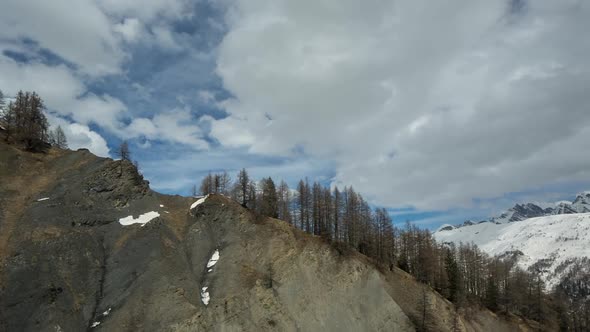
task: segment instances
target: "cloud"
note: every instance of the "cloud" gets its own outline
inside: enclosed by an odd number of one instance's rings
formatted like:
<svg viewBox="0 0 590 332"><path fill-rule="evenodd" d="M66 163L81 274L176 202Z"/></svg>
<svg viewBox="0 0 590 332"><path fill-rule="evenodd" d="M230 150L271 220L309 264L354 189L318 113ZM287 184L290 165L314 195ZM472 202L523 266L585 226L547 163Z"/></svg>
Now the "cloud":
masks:
<svg viewBox="0 0 590 332"><path fill-rule="evenodd" d="M98 5L111 15L122 17L134 17L147 22L153 21L159 18L170 19L176 19L192 14L187 9L190 2L186 0L146 0L139 2L132 0L98 0Z"/></svg>
<svg viewBox="0 0 590 332"><path fill-rule="evenodd" d="M143 33L143 26L139 19L135 18L125 18L122 22L115 25L113 29L120 34L121 34L124 39L128 42L135 42L140 38Z"/></svg>
<svg viewBox="0 0 590 332"><path fill-rule="evenodd" d="M214 104L216 99L214 93L208 90L202 90L202 89L197 92L198 94L198 96L201 102L205 104Z"/></svg>
<svg viewBox="0 0 590 332"><path fill-rule="evenodd" d="M152 27L151 32L153 36L155 44L163 49L171 51L179 51L183 49L176 41L172 32L169 27L160 25Z"/></svg>
<svg viewBox="0 0 590 332"><path fill-rule="evenodd" d="M218 49L217 72L233 98L221 104L231 116L211 122L211 135L223 145L231 147L246 146L252 154L289 155L298 146L311 156L334 161L336 166L335 184L352 184L377 204L401 206L411 205L420 209L441 209L473 206L474 200L495 198L506 193L540 189L558 183L569 183L589 179L590 157L586 153L590 139L587 93L590 77L589 61L582 55L590 53L590 43L578 33L589 28L590 7L578 2L535 1L517 9L504 2L463 2L379 1L369 4L356 1L322 1L274 2L239 0L231 4L225 19L228 31Z"/></svg>
<svg viewBox="0 0 590 332"><path fill-rule="evenodd" d="M86 148L97 156L108 157L110 152L105 139L97 133L93 131L87 126L76 123L71 123L63 119L50 114L49 113L48 118L50 125L50 129L58 128L56 127L59 126L63 129L67 139L69 149L74 150L81 148Z"/></svg>
<svg viewBox="0 0 590 332"><path fill-rule="evenodd" d="M76 65L83 73L91 75L101 75L112 74L120 72L120 66L126 55L119 46L119 41L113 33L110 20L92 0L81 0L72 2L65 0L45 1L23 0L7 0L2 2L2 9L0 13L0 40L11 40L28 39L39 43L42 48L50 50L67 61Z"/></svg>
<svg viewBox="0 0 590 332"><path fill-rule="evenodd" d="M193 184L199 185L202 178L209 172L219 172L225 170L235 179L237 172L242 168L246 168L251 176L256 179L270 176L276 181L284 180L294 184L301 178L307 177L311 180L325 181L332 166L325 161L307 158L292 158L288 159L262 156L250 154L245 149L214 149L192 153L188 153L183 146L163 146L153 145L149 156L140 162L143 174L149 177L152 188L168 193L180 193L189 194Z"/></svg>
<svg viewBox="0 0 590 332"><path fill-rule="evenodd" d="M166 190L183 190L207 169L249 167L256 177L271 175L292 180L306 175L341 185L352 185L374 204L390 206L453 211L465 215L498 210L526 193L527 199L540 200L549 190L557 197L589 179L590 157L580 151L588 151L590 139L587 94L590 69L584 55L590 52L590 43L579 33L588 29L589 8L581 2L543 0L531 2L486 1L436 3L420 1L286 1L234 0L230 1L146 0L93 0L40 2L7 0L0 13L0 88L10 95L20 89L37 91L62 124L74 146L92 146L96 153L108 154L107 140L130 139L139 148L136 156L153 182ZM158 170L159 161L151 161L148 152L176 161L168 171Z"/></svg>
<svg viewBox="0 0 590 332"><path fill-rule="evenodd" d="M208 148L208 144L203 138L204 134L198 124L193 123L195 121L189 110L182 110L176 109L168 112L158 114L151 118L135 118L126 129L126 134L130 137L144 137L151 140L157 140L188 145L196 149L200 150Z"/></svg>
<svg viewBox="0 0 590 332"><path fill-rule="evenodd" d="M48 108L63 116L69 116L75 121L86 125L93 123L101 126L116 133L122 128L119 119L127 110L126 106L119 100L108 95L99 95L89 92L85 84L66 65L50 66L35 62L23 64L8 58L0 56L0 88L9 95L15 95L18 90L23 89L37 92L43 99Z"/></svg>

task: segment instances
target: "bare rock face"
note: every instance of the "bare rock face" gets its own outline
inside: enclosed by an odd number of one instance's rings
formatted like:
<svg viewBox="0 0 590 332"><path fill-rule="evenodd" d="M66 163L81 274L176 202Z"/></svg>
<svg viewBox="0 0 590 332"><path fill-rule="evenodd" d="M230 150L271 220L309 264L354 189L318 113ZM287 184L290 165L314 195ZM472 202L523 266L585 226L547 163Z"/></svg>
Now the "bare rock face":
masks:
<svg viewBox="0 0 590 332"><path fill-rule="evenodd" d="M83 193L94 196L99 199L111 201L115 207L123 207L127 205L130 200L138 199L149 193L149 182L144 180L132 163L128 161L116 161L118 162L107 163L83 180Z"/></svg>
<svg viewBox="0 0 590 332"><path fill-rule="evenodd" d="M365 257L357 253L343 255L317 237L305 234L284 222L272 219L260 220L225 196L211 195L197 203L195 198L161 195L152 191L130 163L95 157L86 151L51 150L46 154L29 154L0 143L0 331L323 331L413 331L414 327L409 317L415 313L416 302L407 299L424 288L401 271L380 271ZM436 331L450 331L453 306L432 290L426 289L437 317L432 323ZM461 321L462 330L486 330L480 326ZM121 219L138 221L125 226ZM493 324L498 318L488 318Z"/></svg>

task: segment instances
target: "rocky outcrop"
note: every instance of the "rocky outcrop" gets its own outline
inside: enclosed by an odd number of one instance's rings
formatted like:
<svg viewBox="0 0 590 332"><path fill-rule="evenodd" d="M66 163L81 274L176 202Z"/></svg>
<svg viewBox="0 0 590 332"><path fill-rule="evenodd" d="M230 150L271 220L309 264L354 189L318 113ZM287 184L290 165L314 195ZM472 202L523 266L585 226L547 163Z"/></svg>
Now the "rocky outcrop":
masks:
<svg viewBox="0 0 590 332"><path fill-rule="evenodd" d="M585 213L590 212L590 192L583 192L579 194L578 194L576 198L571 205L572 208L579 213Z"/></svg>
<svg viewBox="0 0 590 332"><path fill-rule="evenodd" d="M0 320L0 331L296 331L413 331L412 317L418 312L416 299L426 291L433 317L431 323L437 331L450 331L453 325L471 331L487 330L492 325L515 327L521 323L503 320L484 310L476 311L488 320L485 326L457 316L451 303L400 270L380 270L367 258L354 252L343 255L318 237L308 235L279 220L255 218L250 212L226 197L213 195L200 200L154 193L130 163L95 157L86 151L51 150L46 154L29 154L0 143ZM151 216L138 224L121 223L122 219L139 219L146 215ZM457 324L451 324L451 317L459 317Z"/></svg>

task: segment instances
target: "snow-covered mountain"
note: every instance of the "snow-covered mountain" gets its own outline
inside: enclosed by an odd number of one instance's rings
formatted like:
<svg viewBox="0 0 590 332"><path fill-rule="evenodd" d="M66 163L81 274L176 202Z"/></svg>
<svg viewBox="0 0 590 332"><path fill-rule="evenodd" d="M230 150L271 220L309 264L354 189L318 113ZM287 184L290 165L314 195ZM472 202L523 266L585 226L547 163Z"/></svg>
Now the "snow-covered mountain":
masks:
<svg viewBox="0 0 590 332"><path fill-rule="evenodd" d="M578 194L576 198L572 204L571 203L571 208L572 208L579 213L585 213L590 212L590 191L587 191L580 194Z"/></svg>
<svg viewBox="0 0 590 332"><path fill-rule="evenodd" d="M440 227L439 230L443 229L448 230L461 227L474 225L487 222L501 224L525 220L531 218L554 215L585 213L590 213L590 191L586 191L578 194L573 202L567 201L560 201L553 203L530 203L518 204L502 213L499 216L493 217L487 220L478 221L468 220L459 225L452 225L446 224Z"/></svg>
<svg viewBox="0 0 590 332"><path fill-rule="evenodd" d="M531 203L525 204L517 204L502 214L498 217L491 218L490 222L491 221L495 223L505 223L509 222L520 221L531 218L549 215L553 214L554 208L550 207L544 209L538 205Z"/></svg>
<svg viewBox="0 0 590 332"><path fill-rule="evenodd" d="M518 220L531 214L540 213L538 205L531 206L527 205L517 205L518 209L511 209L512 214L503 215L499 218L493 218L491 222L483 222L466 226L457 227L446 225L434 233L435 238L440 242L469 243L473 242L485 252L491 255L501 255L507 253L516 253L518 257L518 264L522 269L539 270L549 289L557 285L568 272L573 262L590 256L590 213L574 213L544 216ZM557 206L566 209L588 209L590 193L583 193L571 204L561 204Z"/></svg>

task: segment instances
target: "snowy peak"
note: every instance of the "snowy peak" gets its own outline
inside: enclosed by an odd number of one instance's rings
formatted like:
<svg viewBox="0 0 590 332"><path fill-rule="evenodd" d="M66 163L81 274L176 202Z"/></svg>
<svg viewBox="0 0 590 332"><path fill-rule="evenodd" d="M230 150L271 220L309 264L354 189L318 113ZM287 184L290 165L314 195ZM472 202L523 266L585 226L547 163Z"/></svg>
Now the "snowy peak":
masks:
<svg viewBox="0 0 590 332"><path fill-rule="evenodd" d="M525 220L531 218L543 216L547 215L552 214L552 208L544 209L537 205L532 203L528 203L526 204L517 204L497 218L492 218L491 221L497 223L502 223L520 221Z"/></svg>
<svg viewBox="0 0 590 332"><path fill-rule="evenodd" d="M435 238L440 242L469 243L474 243L488 254L501 256L516 252L520 253L517 258L518 265L524 269L539 271L550 289L562 281L576 263L590 258L590 210L590 190L577 195L573 202L563 201L552 203L535 203L517 204L497 217L493 217L489 221L479 222L467 221L460 225L453 226L446 224L441 226L434 234Z"/></svg>
<svg viewBox="0 0 590 332"><path fill-rule="evenodd" d="M573 202L565 201L561 201L553 203L524 203L515 205L498 216L482 221L477 221L467 220L462 224L453 226L449 225L443 225L448 227L440 227L437 232L468 226L476 225L485 222L491 222L497 224L502 224L521 221L533 218L546 216L583 213L590 213L590 191L586 191L578 194Z"/></svg>
<svg viewBox="0 0 590 332"><path fill-rule="evenodd" d="M553 209L553 213L554 215L565 214L571 214L578 213L578 211L573 207L571 202L559 202L555 208Z"/></svg>
<svg viewBox="0 0 590 332"><path fill-rule="evenodd" d="M590 191L586 191L579 194L578 194L576 198L571 205L572 208L579 213L583 213L590 212Z"/></svg>
<svg viewBox="0 0 590 332"><path fill-rule="evenodd" d="M503 255L507 253L518 252L523 254L518 256L518 265L525 270L532 269L539 271L550 289L559 283L575 261L590 256L590 213L579 214L554 215L532 218L517 222L500 224L484 223L466 227L442 230L434 233L435 238L440 242L469 243L474 243L485 252L491 255Z"/></svg>
<svg viewBox="0 0 590 332"><path fill-rule="evenodd" d="M493 217L488 221L498 224L502 224L512 222L525 220L531 218L549 215L553 214L553 208L546 208L544 209L538 205L531 203L527 203L525 204L517 204L513 207L509 209L498 217Z"/></svg>

